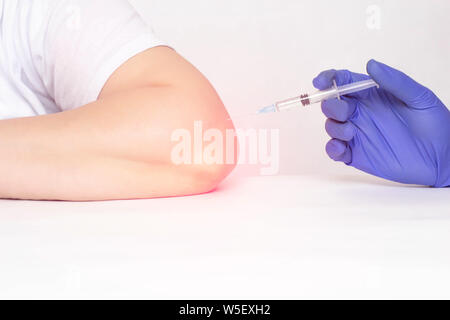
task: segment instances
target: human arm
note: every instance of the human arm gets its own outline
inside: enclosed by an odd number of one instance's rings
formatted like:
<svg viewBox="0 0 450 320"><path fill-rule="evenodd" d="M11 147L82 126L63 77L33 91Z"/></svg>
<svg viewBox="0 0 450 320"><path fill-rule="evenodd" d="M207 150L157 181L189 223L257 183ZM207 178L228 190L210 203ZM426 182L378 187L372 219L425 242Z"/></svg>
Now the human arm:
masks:
<svg viewBox="0 0 450 320"><path fill-rule="evenodd" d="M234 165L210 164L175 165L171 158L171 135L174 130L182 128L192 130L194 121L201 120L206 128L216 128L222 131L233 128L231 121L227 121L228 115L220 99L208 81L190 64L171 49L166 47L156 47L139 54L126 62L107 81L97 101L65 112L35 117L4 120L0 121L0 198L68 200L100 200L163 197L196 194L211 191L232 169Z"/></svg>

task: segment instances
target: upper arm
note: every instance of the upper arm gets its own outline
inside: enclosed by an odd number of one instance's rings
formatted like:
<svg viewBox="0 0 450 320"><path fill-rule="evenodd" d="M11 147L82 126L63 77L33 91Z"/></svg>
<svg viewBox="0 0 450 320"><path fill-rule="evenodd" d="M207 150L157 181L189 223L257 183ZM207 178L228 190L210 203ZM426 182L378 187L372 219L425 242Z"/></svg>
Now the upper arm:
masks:
<svg viewBox="0 0 450 320"><path fill-rule="evenodd" d="M99 96L100 99L112 94L132 89L144 87L172 86L182 88L189 88L193 89L201 87L205 90L212 89L209 83L199 71L187 61L172 49L166 46L158 46L144 51L131 58L114 71L105 84Z"/></svg>
<svg viewBox="0 0 450 320"><path fill-rule="evenodd" d="M169 86L178 92L178 97L183 97L191 101L189 109L183 108L184 102L179 102L179 108L173 116L183 118L201 120L206 121L205 125L209 127L212 123L218 129L232 128L232 122L227 120L229 117L227 112L215 90L207 79L195 67L169 47L163 46L153 48L149 49L131 58L118 68L106 82L98 98L103 99L115 94L126 92L133 89L146 87L151 88ZM186 123L187 130L192 127L194 123Z"/></svg>

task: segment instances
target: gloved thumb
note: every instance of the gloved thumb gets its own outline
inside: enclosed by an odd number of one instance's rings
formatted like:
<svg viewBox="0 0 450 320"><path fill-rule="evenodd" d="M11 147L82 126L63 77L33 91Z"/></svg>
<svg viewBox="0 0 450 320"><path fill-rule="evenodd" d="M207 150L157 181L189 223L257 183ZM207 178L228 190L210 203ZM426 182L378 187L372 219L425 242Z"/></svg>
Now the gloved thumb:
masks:
<svg viewBox="0 0 450 320"><path fill-rule="evenodd" d="M402 72L372 59L367 63L367 72L373 79L373 80L379 84L381 88L389 92L408 105L417 108L424 108L429 107L429 103L428 98L434 94L430 90L418 83Z"/></svg>

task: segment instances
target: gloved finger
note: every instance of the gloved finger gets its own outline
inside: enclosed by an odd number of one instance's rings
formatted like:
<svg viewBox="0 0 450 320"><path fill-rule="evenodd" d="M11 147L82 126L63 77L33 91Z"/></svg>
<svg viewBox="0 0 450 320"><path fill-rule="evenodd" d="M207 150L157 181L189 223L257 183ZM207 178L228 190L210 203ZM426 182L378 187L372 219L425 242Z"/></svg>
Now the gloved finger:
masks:
<svg viewBox="0 0 450 320"><path fill-rule="evenodd" d="M352 99L339 100L337 99L329 99L331 100L326 100L322 102L322 111L328 119L329 118L342 122L344 122L349 119L356 109L356 101Z"/></svg>
<svg viewBox="0 0 450 320"><path fill-rule="evenodd" d="M323 90L329 88L333 85L333 80L335 79L336 73L337 71L333 69L330 70L322 71L317 77L313 79L313 86L319 90Z"/></svg>
<svg viewBox="0 0 450 320"><path fill-rule="evenodd" d="M329 157L334 160L337 161L341 161L347 164L351 162L352 158L352 153L350 148L347 143L336 139L332 139L327 143L326 147L326 151Z"/></svg>
<svg viewBox="0 0 450 320"><path fill-rule="evenodd" d="M430 100L437 99L435 95L427 88L418 83L402 72L372 59L367 63L367 71L372 77L381 87L412 107L425 108L430 106Z"/></svg>
<svg viewBox="0 0 450 320"><path fill-rule="evenodd" d="M330 136L330 137L344 141L349 141L353 139L356 133L356 129L354 125L350 122L339 122L331 119L327 119L325 126L327 132Z"/></svg>
<svg viewBox="0 0 450 320"><path fill-rule="evenodd" d="M349 70L336 70L332 69L325 71L321 72L317 77L313 79L313 84L316 89L323 90L329 88L333 86L333 80L335 80L337 85L339 86L359 81L370 79L368 75L350 72Z"/></svg>

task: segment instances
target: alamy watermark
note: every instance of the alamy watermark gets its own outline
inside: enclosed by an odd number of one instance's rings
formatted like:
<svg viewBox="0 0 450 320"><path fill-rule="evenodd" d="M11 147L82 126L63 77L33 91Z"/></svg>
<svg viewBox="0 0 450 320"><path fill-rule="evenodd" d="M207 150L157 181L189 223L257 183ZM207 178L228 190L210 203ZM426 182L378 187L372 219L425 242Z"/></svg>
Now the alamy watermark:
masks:
<svg viewBox="0 0 450 320"><path fill-rule="evenodd" d="M222 164L232 165L237 164L260 165L260 175L276 175L279 171L279 129L230 129L222 130L215 128L209 128L205 130L202 121L195 121L192 128L182 128L174 130L171 135L171 141L175 143L171 152L171 161L176 165L189 165L196 164L215 165L213 164L224 165Z"/></svg>
<svg viewBox="0 0 450 320"><path fill-rule="evenodd" d="M366 12L367 16L366 25L368 29L373 30L380 30L381 28L381 10L380 6L376 5L371 5L367 7Z"/></svg>

